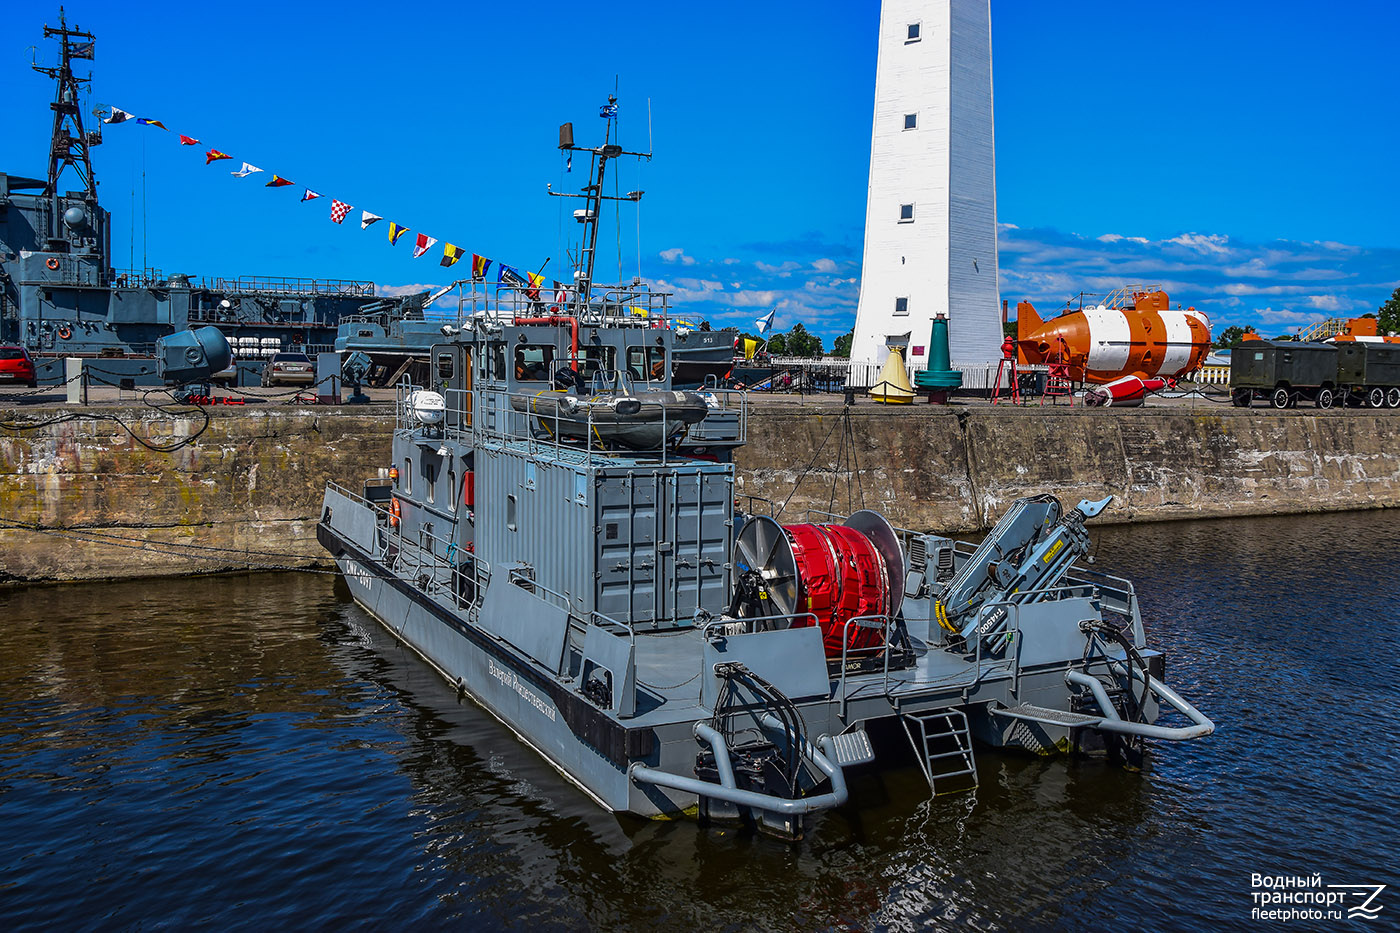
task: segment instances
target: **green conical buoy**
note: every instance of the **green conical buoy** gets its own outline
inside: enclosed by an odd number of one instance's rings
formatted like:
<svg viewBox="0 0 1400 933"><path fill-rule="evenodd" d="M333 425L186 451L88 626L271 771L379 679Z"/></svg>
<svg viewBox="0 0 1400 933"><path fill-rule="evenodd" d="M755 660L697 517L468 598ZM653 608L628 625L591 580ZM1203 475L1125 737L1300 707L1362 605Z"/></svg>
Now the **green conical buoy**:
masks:
<svg viewBox="0 0 1400 933"><path fill-rule="evenodd" d="M962 386L962 372L951 368L947 316L941 315L933 318L930 340L928 368L916 373L914 382L917 388L931 390L929 402L946 403L948 393Z"/></svg>

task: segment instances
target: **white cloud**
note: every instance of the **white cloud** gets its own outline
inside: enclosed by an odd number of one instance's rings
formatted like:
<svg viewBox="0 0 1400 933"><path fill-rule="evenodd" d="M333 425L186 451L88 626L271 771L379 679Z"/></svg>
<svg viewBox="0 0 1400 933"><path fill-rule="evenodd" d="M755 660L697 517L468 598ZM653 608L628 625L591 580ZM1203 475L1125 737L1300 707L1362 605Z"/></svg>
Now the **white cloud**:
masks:
<svg viewBox="0 0 1400 933"><path fill-rule="evenodd" d="M395 285L377 285L376 290L376 295L387 297L398 297L426 291L436 291L441 285L422 283L415 284Z"/></svg>
<svg viewBox="0 0 1400 933"><path fill-rule="evenodd" d="M1186 233L1170 239L1165 242L1181 245L1200 253L1210 255L1225 255L1229 253L1228 236L1218 234L1206 235L1194 233Z"/></svg>
<svg viewBox="0 0 1400 933"><path fill-rule="evenodd" d="M723 259L722 262L725 265L734 265L740 263L741 260L732 257Z"/></svg>
<svg viewBox="0 0 1400 933"><path fill-rule="evenodd" d="M812 268L819 272L830 273L834 273L837 268L836 263L832 260L828 258L822 258L811 264Z"/></svg>
<svg viewBox="0 0 1400 933"><path fill-rule="evenodd" d="M1314 313L1284 309L1274 310L1271 306L1260 309L1255 309L1255 313L1261 321L1267 323L1289 325L1301 325L1315 322L1318 316Z"/></svg>
<svg viewBox="0 0 1400 933"><path fill-rule="evenodd" d="M1334 295L1311 295L1306 298L1311 307L1324 311L1335 312L1349 309L1352 305L1350 301L1345 301Z"/></svg>
<svg viewBox="0 0 1400 933"><path fill-rule="evenodd" d="M698 261L694 258L685 254L683 248L677 247L663 250L658 254L663 261L669 263L674 263L679 262L684 265L694 265Z"/></svg>
<svg viewBox="0 0 1400 933"><path fill-rule="evenodd" d="M755 267L760 271L766 274L782 277L788 277L793 272L802 267L802 264L794 261L788 260L779 265L774 265L760 261L755 263Z"/></svg>

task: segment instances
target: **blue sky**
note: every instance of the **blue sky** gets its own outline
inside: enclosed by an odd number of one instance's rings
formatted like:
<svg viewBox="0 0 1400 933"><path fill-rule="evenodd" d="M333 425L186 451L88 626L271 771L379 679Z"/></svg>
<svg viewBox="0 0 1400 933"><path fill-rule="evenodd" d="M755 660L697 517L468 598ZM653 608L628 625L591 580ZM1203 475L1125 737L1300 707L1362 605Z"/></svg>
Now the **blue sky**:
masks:
<svg viewBox="0 0 1400 933"><path fill-rule="evenodd" d="M93 103L115 104L202 140L198 153L151 127L110 126L94 156L105 204L113 212L115 261L207 276L282 275L370 279L388 291L448 283L452 272L387 241L384 228L329 223L330 196L496 259L563 277L573 204L543 194L583 184L579 171L567 176L555 145L558 124L572 119L581 144L602 132L596 109L618 81L624 144L656 151L652 162L622 164L619 191L646 189L642 206L603 226L600 266L664 284L689 314L746 327L773 306L781 330L800 320L829 341L852 326L858 292L879 6L877 2L420 4L398 8L381 3L119 4L69 0L69 20L99 34ZM1400 283L1399 74L1393 56L1400 4L1298 3L1053 4L992 0L1003 296L1051 310L1082 289L1101 292L1128 282L1162 282L1175 300L1205 309L1218 327L1238 322L1276 333L1318 317L1371 311ZM46 21L56 21L57 6L11 10L0 43L0 98L8 102L0 171L43 174L51 88L25 65ZM227 161L204 166L203 148L216 147L328 196L299 204L301 188L265 189L259 177L231 178Z"/></svg>

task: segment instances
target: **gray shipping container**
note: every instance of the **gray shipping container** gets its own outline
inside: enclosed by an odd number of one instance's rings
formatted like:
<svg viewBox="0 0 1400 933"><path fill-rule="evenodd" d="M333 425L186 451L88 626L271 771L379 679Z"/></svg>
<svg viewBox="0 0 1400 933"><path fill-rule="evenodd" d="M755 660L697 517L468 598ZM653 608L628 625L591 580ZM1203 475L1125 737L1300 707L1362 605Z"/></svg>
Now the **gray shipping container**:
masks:
<svg viewBox="0 0 1400 933"><path fill-rule="evenodd" d="M728 464L688 461L664 464L643 458L590 458L561 447L553 457L536 447L533 458L510 443L477 449L476 552L499 573L505 565L528 564L535 582L564 598L577 615L595 611L617 620L645 628L687 624L701 611L717 615L726 608L730 590L729 554L733 495L732 467Z"/></svg>

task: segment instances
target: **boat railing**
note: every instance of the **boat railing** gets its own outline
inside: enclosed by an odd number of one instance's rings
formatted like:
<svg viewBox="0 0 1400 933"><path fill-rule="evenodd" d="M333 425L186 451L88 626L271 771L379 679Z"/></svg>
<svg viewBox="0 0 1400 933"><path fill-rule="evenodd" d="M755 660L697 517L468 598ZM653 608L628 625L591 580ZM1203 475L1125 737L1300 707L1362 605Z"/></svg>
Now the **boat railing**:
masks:
<svg viewBox="0 0 1400 933"><path fill-rule="evenodd" d="M444 427L447 437L460 441L470 440L472 434L474 395L471 389L449 389L444 393L446 404L446 415Z"/></svg>
<svg viewBox="0 0 1400 933"><path fill-rule="evenodd" d="M502 284L483 290L474 288L459 299L459 317L464 321L474 317L499 324L508 324L515 318L547 316L573 316L583 325L606 326L661 327L670 326L669 293L654 291L645 284L609 287L594 286L586 306L575 288L546 282L538 286Z"/></svg>
<svg viewBox="0 0 1400 933"><path fill-rule="evenodd" d="M566 613L570 630L585 633L589 627L596 627L616 635L621 630L635 650L636 630L629 624L596 611L583 611L574 606L568 596L537 581L519 569L510 569L507 581L539 596ZM570 660L567 644L555 672L562 676L567 672Z"/></svg>
<svg viewBox="0 0 1400 933"><path fill-rule="evenodd" d="M840 658L840 673L835 695L840 705L840 716L844 719L847 715L850 694L849 683L853 660L858 664L866 658L882 658L881 681L881 695L888 695L891 652L891 633L897 630L897 621L888 615L880 614L854 617L846 620L842 627L842 650ZM850 646L852 627L880 632L880 642L875 645L852 649Z"/></svg>
<svg viewBox="0 0 1400 933"><path fill-rule="evenodd" d="M460 611L469 612L478 608L491 578L489 563L464 547L419 527L416 535L405 535L401 523L393 532L391 570L416 585L427 595L449 603Z"/></svg>
<svg viewBox="0 0 1400 933"><path fill-rule="evenodd" d="M688 433L691 440L698 446L703 446L707 440L733 445L742 445L746 443L749 405L746 391L739 389L726 389L714 387L707 387L697 390L711 410L705 419L692 426ZM711 428L705 427L708 421Z"/></svg>

